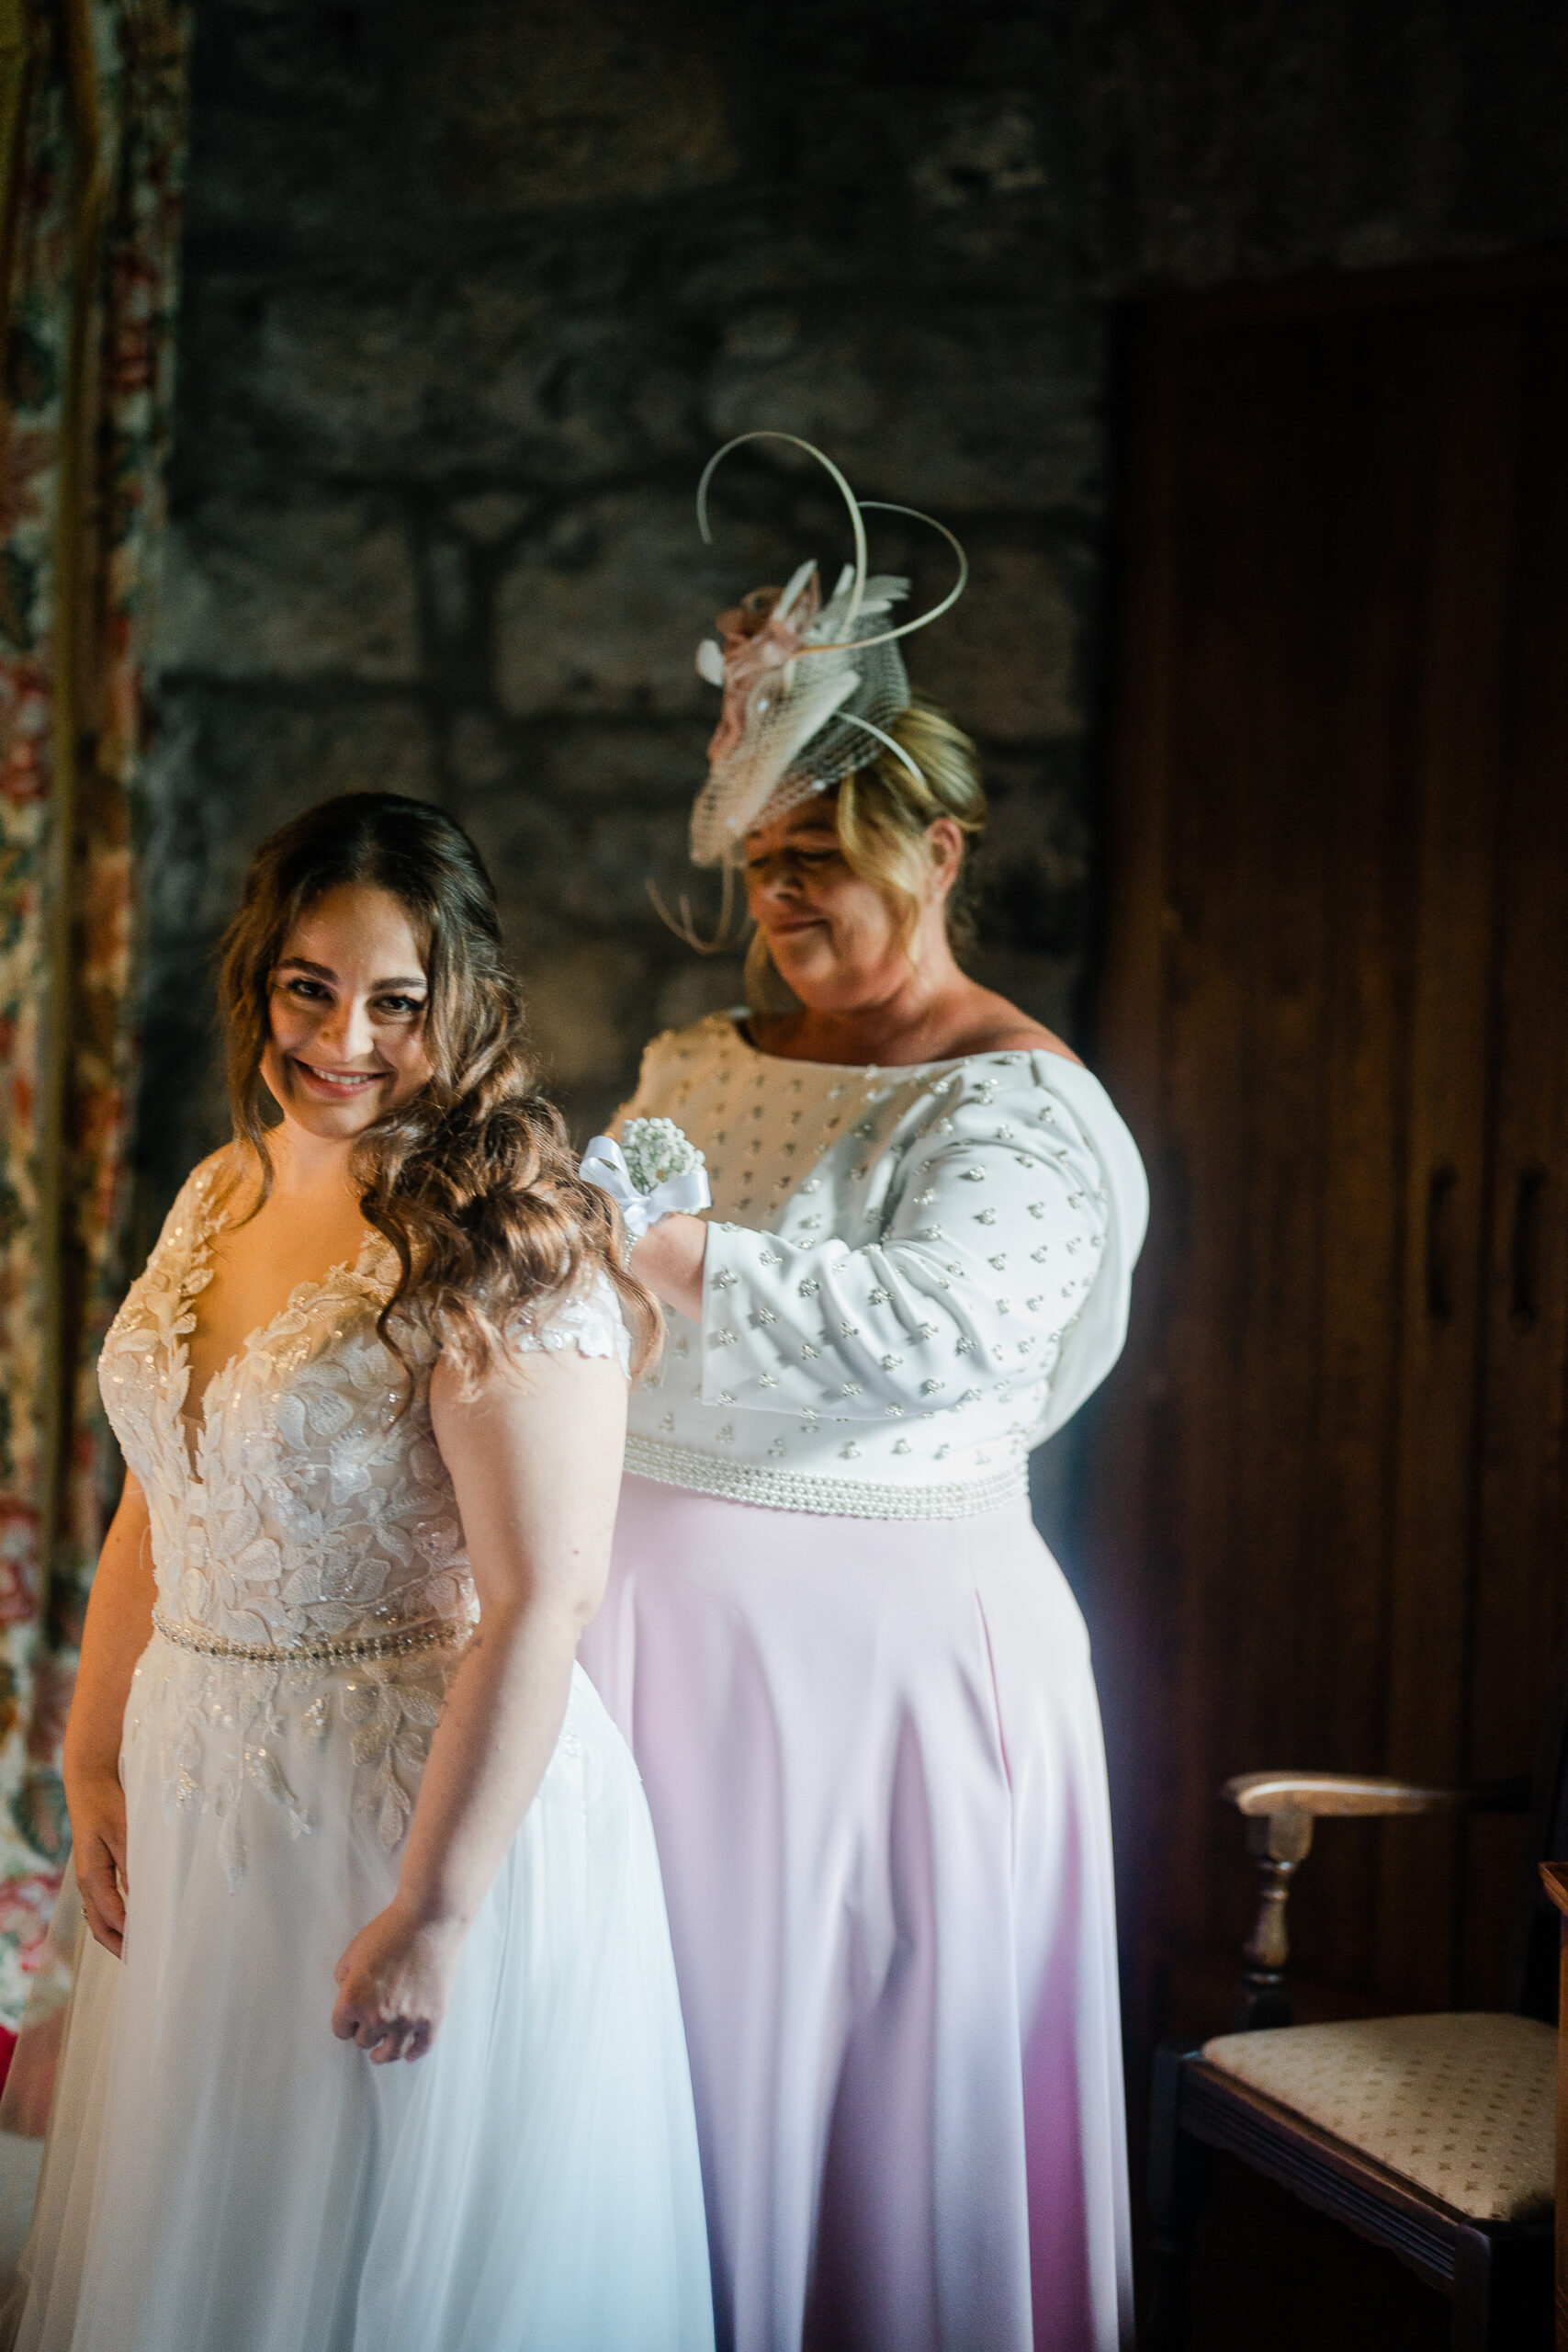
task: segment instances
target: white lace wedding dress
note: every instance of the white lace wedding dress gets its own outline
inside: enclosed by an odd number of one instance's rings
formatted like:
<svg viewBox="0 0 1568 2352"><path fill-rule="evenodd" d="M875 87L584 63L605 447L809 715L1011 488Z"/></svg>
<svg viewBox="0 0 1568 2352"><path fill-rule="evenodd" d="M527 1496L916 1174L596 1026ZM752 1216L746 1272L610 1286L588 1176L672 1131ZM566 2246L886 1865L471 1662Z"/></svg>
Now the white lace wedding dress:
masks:
<svg viewBox="0 0 1568 2352"><path fill-rule="evenodd" d="M9 2315L9 2341L29 2352L704 2352L713 2342L703 2208L687 2064L653 1838L636 1767L580 1668L553 1761L468 1938L449 2010L433 2052L417 2064L379 2067L330 2033L334 1964L352 1936L390 1899L429 1737L476 1606L453 1489L431 1434L427 1355L400 1418L401 1380L374 1326L391 1279L391 1252L373 1237L357 1264L302 1288L211 1382L193 1465L182 1419L192 1312L229 1180L220 1157L189 1180L105 1345L99 1376L108 1412L151 1509L159 1626L135 1673L120 1754L129 1815L129 1925L122 1962L84 1940L29 2240ZM626 1358L626 1336L608 1285L517 1342Z"/></svg>

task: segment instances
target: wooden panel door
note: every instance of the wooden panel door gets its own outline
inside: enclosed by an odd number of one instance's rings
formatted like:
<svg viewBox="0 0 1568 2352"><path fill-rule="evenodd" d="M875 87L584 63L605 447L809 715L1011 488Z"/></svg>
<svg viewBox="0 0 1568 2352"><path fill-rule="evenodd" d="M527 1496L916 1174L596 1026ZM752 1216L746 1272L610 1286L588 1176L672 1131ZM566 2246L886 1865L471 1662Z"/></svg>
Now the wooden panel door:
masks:
<svg viewBox="0 0 1568 2352"><path fill-rule="evenodd" d="M1568 1363L1568 300L1546 303L1529 316L1521 373L1518 507L1510 650L1509 741L1499 876L1493 1028L1494 1136L1485 1297L1486 1329L1478 1453L1468 1763L1480 1779L1503 1778L1530 1769L1532 1737L1549 1707L1560 1656L1568 1571L1568 1490L1564 1367ZM1498 1982L1494 1923L1515 1894L1519 1839L1506 1822L1478 1820L1467 1826L1461 1982L1466 1996L1492 2000Z"/></svg>
<svg viewBox="0 0 1568 2352"><path fill-rule="evenodd" d="M1235 1821L1215 1801L1227 1774L1271 1763L1451 1777L1520 1768L1562 1610L1559 1463L1568 1287L1568 1159L1562 1000L1568 977L1560 683L1568 673L1560 454L1550 424L1567 303L1552 271L1540 279L1390 283L1162 304L1137 335L1111 819L1111 898L1099 1061L1148 1153L1156 1204L1128 1358L1096 1432L1085 1554L1106 1701L1129 1960L1143 2033L1219 2023L1250 1894ZM1302 1968L1329 2002L1439 2006L1497 1984L1517 1836L1424 1824L1325 1833L1294 1905Z"/></svg>

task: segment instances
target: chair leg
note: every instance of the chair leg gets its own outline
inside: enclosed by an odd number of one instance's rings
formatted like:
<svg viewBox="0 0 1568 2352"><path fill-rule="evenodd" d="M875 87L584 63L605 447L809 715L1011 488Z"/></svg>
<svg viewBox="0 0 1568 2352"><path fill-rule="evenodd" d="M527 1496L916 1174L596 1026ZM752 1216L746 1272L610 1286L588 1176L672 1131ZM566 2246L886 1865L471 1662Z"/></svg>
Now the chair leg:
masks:
<svg viewBox="0 0 1568 2352"><path fill-rule="evenodd" d="M1491 2315L1493 2276L1493 2249L1489 2239L1483 2232L1468 2229L1461 2231L1457 2244L1451 2301L1451 2352L1514 2352L1514 2347L1492 2344Z"/></svg>
<svg viewBox="0 0 1568 2352"><path fill-rule="evenodd" d="M1529 2235L1491 2238L1483 2232L1468 2232L1456 2252L1452 2344L1466 2352L1484 2345L1490 2352L1551 2352L1553 2338L1552 2246L1548 2231Z"/></svg>
<svg viewBox="0 0 1568 2352"><path fill-rule="evenodd" d="M1166 2044L1156 2050L1153 2069L1150 2120L1149 2182L1153 2276L1145 2340L1146 2352L1184 2352L1189 2332L1187 2278L1191 2236L1207 2185L1208 2149L1181 2133L1179 2114L1183 2064L1198 2045Z"/></svg>

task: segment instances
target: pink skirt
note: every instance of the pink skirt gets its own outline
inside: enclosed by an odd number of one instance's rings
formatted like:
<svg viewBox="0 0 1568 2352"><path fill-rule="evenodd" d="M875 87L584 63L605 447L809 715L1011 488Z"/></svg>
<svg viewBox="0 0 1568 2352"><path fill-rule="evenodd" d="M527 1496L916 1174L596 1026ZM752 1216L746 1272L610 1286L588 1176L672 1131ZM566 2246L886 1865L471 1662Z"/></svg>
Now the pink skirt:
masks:
<svg viewBox="0 0 1568 2352"><path fill-rule="evenodd" d="M637 1758L659 1841L695 2091L721 2352L1109 2352L1133 2341L1131 2269L1110 1827L1101 1732L1083 1619L1021 1501L968 1520L898 1522L780 1512L626 1477L609 1589L581 1658Z"/></svg>

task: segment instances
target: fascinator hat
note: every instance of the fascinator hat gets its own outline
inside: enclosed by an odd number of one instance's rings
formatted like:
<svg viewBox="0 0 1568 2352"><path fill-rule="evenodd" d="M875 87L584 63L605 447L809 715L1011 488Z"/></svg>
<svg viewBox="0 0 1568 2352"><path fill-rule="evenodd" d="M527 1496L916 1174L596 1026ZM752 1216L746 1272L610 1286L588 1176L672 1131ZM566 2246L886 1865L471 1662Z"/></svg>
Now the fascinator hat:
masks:
<svg viewBox="0 0 1568 2352"><path fill-rule="evenodd" d="M694 865L722 870L725 902L715 941L699 939L684 898L679 922L659 909L691 945L708 948L724 943L745 835L762 819L774 820L886 752L921 781L914 758L886 731L912 701L898 640L946 614L967 584L967 560L955 535L931 517L889 502L858 500L840 468L807 440L783 432L757 431L737 436L718 450L705 467L697 493L697 520L704 543L712 544L707 496L716 470L732 451L749 442L777 441L802 450L828 471L848 507L855 555L824 602L816 558L802 560L784 588L757 588L716 619L716 636L703 640L695 655L698 673L724 695L719 718L708 748L708 776L692 809L690 845ZM892 615L910 592L907 578L869 573L865 514L870 512L899 514L935 530L948 542L958 562L957 578L946 595L926 612L897 624Z"/></svg>

